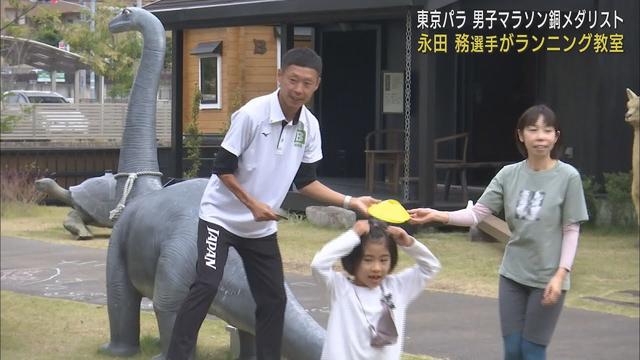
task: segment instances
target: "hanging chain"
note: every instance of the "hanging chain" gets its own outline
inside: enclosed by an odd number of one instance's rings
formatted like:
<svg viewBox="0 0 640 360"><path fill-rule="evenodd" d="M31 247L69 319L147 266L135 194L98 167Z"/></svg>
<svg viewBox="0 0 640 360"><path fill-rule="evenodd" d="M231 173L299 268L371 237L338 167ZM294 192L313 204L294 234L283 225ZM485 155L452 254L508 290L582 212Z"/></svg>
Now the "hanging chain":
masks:
<svg viewBox="0 0 640 360"><path fill-rule="evenodd" d="M409 199L410 154L411 114L411 90L412 42L411 15L411 10L408 10L406 17L406 25L405 66L405 77L404 100L404 112L405 116L404 123L404 131L405 135L404 144L404 165L403 188L403 201L407 202Z"/></svg>

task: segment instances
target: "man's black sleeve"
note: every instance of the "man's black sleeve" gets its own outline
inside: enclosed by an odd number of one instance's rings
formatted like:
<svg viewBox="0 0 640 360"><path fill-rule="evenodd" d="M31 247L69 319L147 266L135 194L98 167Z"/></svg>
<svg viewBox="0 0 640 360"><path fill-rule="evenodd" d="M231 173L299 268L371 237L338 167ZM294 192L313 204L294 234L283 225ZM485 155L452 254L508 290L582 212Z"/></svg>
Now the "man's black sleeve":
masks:
<svg viewBox="0 0 640 360"><path fill-rule="evenodd" d="M301 163L297 173L293 181L297 189L301 189L312 182L317 180L317 175L316 171L318 162L312 163Z"/></svg>
<svg viewBox="0 0 640 360"><path fill-rule="evenodd" d="M234 173L238 166L238 157L224 148L220 148L215 157L214 160L212 172L217 175L228 174Z"/></svg>

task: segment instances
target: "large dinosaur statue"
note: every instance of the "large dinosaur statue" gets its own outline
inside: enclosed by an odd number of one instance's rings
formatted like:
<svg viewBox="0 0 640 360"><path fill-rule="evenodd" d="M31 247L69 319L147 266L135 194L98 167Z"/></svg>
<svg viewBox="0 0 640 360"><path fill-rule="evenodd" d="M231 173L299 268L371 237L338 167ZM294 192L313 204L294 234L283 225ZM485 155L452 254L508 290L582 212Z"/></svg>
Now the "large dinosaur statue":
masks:
<svg viewBox="0 0 640 360"><path fill-rule="evenodd" d="M162 189L158 172L155 137L155 114L156 96L165 47L164 30L159 20L146 10L135 8L126 8L109 23L110 31L114 33L135 30L142 32L144 43L142 58L130 98L119 163L119 171L116 198L121 198L123 193L128 195L125 205L114 226L107 255L107 296L111 341L103 346L102 350L114 355L125 356L135 354L139 348L139 328L140 301L143 296L152 299L159 329L162 353L155 358L163 359L167 351L176 314L194 279L197 250L196 240L199 202L207 183L206 179L188 180ZM241 352L250 356L253 342L255 304L247 283L243 265L238 254L230 249L224 275L217 295L209 312L226 321L240 330ZM288 300L286 308L283 341L283 354L290 359L319 359L325 331L310 317L296 300L290 289L286 287ZM131 180L119 175L146 172L131 185Z"/></svg>

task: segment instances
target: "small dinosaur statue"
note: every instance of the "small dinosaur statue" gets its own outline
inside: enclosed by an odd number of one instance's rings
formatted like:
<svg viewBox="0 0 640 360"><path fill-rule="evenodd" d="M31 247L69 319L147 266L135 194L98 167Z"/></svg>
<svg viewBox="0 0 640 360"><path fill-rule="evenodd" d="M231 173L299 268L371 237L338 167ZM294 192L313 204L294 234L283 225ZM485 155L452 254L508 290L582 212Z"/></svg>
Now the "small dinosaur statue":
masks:
<svg viewBox="0 0 640 360"><path fill-rule="evenodd" d="M639 97L631 90L627 88L626 91L628 100L626 105L628 110L625 115L625 121L629 123L634 129L634 137L632 151L632 178L631 193L634 206L636 213L637 222L640 226L640 168L640 154L640 104Z"/></svg>
<svg viewBox="0 0 640 360"><path fill-rule="evenodd" d="M99 177L90 178L78 185L72 186L67 190L58 185L52 178L43 178L35 181L35 185L36 189L48 195L49 197L65 203L73 208L67 215L63 223L64 228L72 234L79 240L84 240L93 239L93 234L86 225L90 225L109 228L113 227L113 222L109 218L109 211L115 207L116 203L115 193L116 181L112 173L108 172L103 176Z"/></svg>

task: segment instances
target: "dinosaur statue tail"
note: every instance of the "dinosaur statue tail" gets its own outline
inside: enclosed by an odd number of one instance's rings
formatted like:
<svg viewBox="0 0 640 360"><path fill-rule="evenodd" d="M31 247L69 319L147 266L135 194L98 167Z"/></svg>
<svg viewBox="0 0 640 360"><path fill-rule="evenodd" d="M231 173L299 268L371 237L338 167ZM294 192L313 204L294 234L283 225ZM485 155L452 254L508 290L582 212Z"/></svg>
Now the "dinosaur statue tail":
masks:
<svg viewBox="0 0 640 360"><path fill-rule="evenodd" d="M320 359L326 331L312 318L297 300L287 285L286 287L287 295L287 306L285 314L285 326L283 330L283 354L292 359Z"/></svg>

